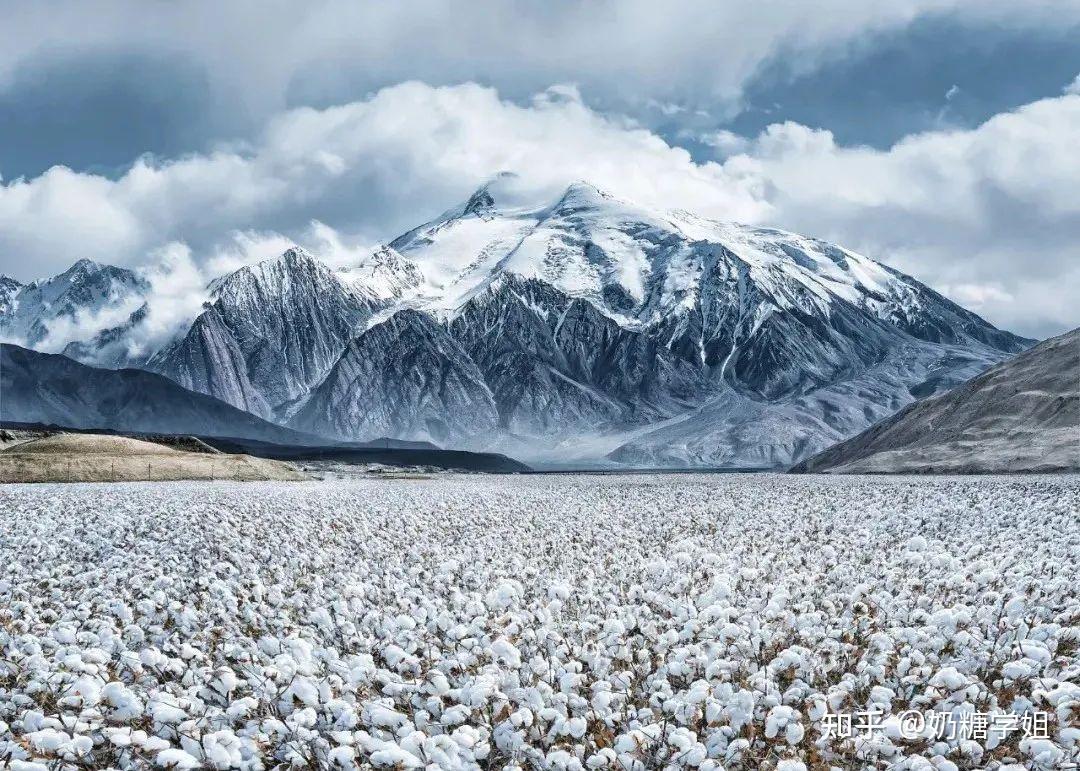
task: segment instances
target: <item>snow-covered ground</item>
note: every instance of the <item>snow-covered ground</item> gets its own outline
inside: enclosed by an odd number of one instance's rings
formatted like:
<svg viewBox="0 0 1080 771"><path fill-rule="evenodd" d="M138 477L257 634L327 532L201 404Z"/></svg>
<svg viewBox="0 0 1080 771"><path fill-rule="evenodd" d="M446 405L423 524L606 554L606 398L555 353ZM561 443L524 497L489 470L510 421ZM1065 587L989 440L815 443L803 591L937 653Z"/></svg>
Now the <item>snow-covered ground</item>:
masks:
<svg viewBox="0 0 1080 771"><path fill-rule="evenodd" d="M272 768L466 768L933 769L1066 768L1080 758L1080 478L831 478L729 475L450 477L413 480L360 479L317 483L182 483L3 487L0 491L0 762L15 770L69 767ZM1002 736L938 738L931 724L912 730L910 714L1016 714L1026 727L1045 714L1047 739L1016 729ZM846 739L823 731L844 713L874 715L878 729Z"/></svg>

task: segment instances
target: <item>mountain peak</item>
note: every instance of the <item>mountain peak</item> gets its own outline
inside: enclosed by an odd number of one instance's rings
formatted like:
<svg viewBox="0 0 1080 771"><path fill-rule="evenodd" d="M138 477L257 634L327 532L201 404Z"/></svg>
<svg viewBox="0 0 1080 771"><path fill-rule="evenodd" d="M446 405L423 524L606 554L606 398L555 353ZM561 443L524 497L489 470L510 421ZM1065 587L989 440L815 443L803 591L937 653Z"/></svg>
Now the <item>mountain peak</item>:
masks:
<svg viewBox="0 0 1080 771"><path fill-rule="evenodd" d="M74 263L70 268L61 275L72 279L81 276L89 275L100 271L111 266L105 266L88 258L81 258Z"/></svg>
<svg viewBox="0 0 1080 771"><path fill-rule="evenodd" d="M230 273L213 280L208 287L211 296L219 297L226 292L246 291L239 288L250 286L276 287L288 282L292 276L315 276L326 274L332 277L332 271L314 256L301 247L294 245L278 256L265 259L251 265L245 265Z"/></svg>
<svg viewBox="0 0 1080 771"><path fill-rule="evenodd" d="M504 171L497 174L477 188L456 213L451 212L448 216L484 216L508 210L526 210L542 208L544 202L542 192L534 186L525 184L521 177L514 172Z"/></svg>
<svg viewBox="0 0 1080 771"><path fill-rule="evenodd" d="M339 269L338 274L358 289L380 300L398 299L422 283L423 277L417 266L390 246L384 245L374 251L354 267Z"/></svg>
<svg viewBox="0 0 1080 771"><path fill-rule="evenodd" d="M294 245L288 249L279 256L270 261L278 261L288 263L317 263L318 261L312 254L300 246Z"/></svg>
<svg viewBox="0 0 1080 771"><path fill-rule="evenodd" d="M574 182L567 186L552 208L553 211L571 209L594 208L614 203L618 201L613 195L601 189L592 183L583 180Z"/></svg>
<svg viewBox="0 0 1080 771"><path fill-rule="evenodd" d="M463 214L475 214L492 209L495 203L494 198L487 186L480 188L472 194L466 203L463 209Z"/></svg>
<svg viewBox="0 0 1080 771"><path fill-rule="evenodd" d="M511 209L528 210L558 209L569 206L575 208L593 206L617 200L614 196L588 181L578 180L567 185L552 203L551 188L539 188L526 185L518 175L512 172L501 172L475 190L460 210L460 216L472 215L481 216Z"/></svg>
<svg viewBox="0 0 1080 771"><path fill-rule="evenodd" d="M245 271L262 274L269 270L283 269L288 270L319 270L324 269L329 270L320 260L302 247L294 245L275 257L268 258L252 265L246 266L237 272Z"/></svg>

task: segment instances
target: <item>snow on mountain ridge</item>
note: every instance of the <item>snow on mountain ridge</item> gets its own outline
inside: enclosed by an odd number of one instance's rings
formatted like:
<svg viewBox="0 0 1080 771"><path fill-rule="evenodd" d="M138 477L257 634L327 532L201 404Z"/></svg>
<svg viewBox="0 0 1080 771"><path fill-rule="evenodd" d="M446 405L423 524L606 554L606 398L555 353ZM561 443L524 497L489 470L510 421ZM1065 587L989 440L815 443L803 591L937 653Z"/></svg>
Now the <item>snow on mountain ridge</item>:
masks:
<svg viewBox="0 0 1080 771"><path fill-rule="evenodd" d="M504 206L492 192L492 183L480 187L466 203L395 239L389 246L416 265L428 279L428 309L452 312L496 273L506 271L544 280L571 294L588 298L623 325L646 327L681 306L690 307L694 301L684 295L702 271L701 261L706 245L723 247L749 266L752 279L769 288L782 310L792 302L782 284L797 281L822 299L820 312L826 314L834 297L856 302L868 297L886 297L890 285L903 280L873 260L829 244L782 231L715 222L682 211L658 212L619 199L583 181L569 185L552 203L534 207ZM644 314L641 307L650 280L662 283L664 297Z"/></svg>
<svg viewBox="0 0 1080 771"><path fill-rule="evenodd" d="M411 296L420 289L424 281L424 277L415 264L405 258L389 246L384 245L355 266L339 270L339 276L355 288L381 300L388 301L400 300Z"/></svg>
<svg viewBox="0 0 1080 771"><path fill-rule="evenodd" d="M737 355L737 338L753 338L774 314L799 316L804 322L828 328L835 313L845 317L869 315L904 334L936 342L970 342L1006 352L1017 352L1028 342L999 330L909 277L864 256L819 240L779 230L718 222L680 211L659 212L619 199L585 182L576 182L545 206L504 206L490 183L482 187L464 204L390 242L393 249L417 265L427 278L425 290L411 303L449 320L501 272L540 279L575 297L587 299L623 327L655 331L710 366ZM731 308L739 309L740 319L732 318ZM750 297L755 307L742 307Z"/></svg>

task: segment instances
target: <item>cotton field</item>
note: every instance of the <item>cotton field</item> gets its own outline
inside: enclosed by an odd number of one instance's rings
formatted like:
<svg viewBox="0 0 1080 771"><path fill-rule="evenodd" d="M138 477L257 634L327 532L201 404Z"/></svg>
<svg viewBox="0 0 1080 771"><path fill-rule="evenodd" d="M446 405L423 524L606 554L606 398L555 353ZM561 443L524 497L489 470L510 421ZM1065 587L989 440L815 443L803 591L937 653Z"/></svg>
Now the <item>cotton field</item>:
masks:
<svg viewBox="0 0 1080 771"><path fill-rule="evenodd" d="M188 483L10 486L0 489L0 761L15 771L79 768L777 769L783 771L826 769L1066 769L1080 759L1080 477L918 479L784 477L772 475L672 475L668 476L447 476L425 479L362 479L315 483ZM969 730L941 731L945 718Z"/></svg>

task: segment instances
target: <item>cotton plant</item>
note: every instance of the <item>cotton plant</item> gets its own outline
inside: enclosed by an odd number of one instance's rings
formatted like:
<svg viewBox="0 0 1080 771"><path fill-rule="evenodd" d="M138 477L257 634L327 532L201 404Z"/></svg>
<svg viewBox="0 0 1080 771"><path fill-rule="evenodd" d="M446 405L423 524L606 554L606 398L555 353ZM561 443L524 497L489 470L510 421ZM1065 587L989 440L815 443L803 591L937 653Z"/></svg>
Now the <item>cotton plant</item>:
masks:
<svg viewBox="0 0 1080 771"><path fill-rule="evenodd" d="M629 477L446 477L412 481L351 480L321 483L6 486L0 492L0 763L21 771L88 768L247 769L660 769L812 771L819 769L917 769L928 771L1059 769L1080 761L1080 484L1075 477L952 479L862 479L705 475ZM910 726L915 713L971 723L978 714L1045 720L1045 735L939 736L932 725ZM874 715L876 731L840 737L828 728L840 713Z"/></svg>

